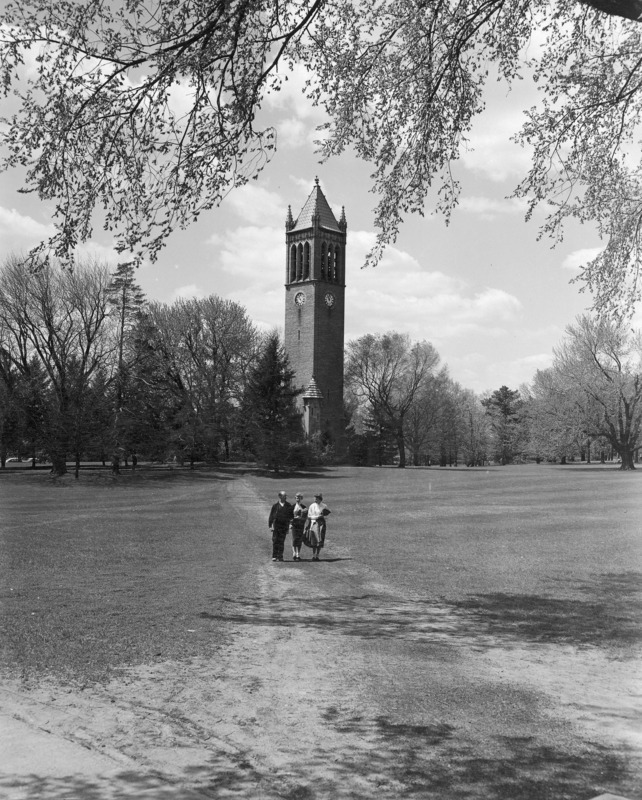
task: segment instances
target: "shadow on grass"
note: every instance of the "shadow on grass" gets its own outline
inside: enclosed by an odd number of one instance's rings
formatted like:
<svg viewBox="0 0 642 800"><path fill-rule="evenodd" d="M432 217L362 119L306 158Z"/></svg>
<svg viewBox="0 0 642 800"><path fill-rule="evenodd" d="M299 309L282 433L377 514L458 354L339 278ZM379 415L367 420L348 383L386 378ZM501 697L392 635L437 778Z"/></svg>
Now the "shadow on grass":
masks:
<svg viewBox="0 0 642 800"><path fill-rule="evenodd" d="M358 715L343 715L333 706L324 712L324 718L338 735L347 731L357 736L364 747L343 754L341 765L365 776L383 789L387 783L403 788L393 795L383 792L381 796L407 797L480 798L487 800L531 800L573 798L589 798L606 791L631 794L636 790L636 766L627 750L618 751L590 743L579 744L579 752L554 749L533 736L510 737L489 735L486 742L476 745L466 740L465 733L441 722L427 725L395 724L386 717L365 718Z"/></svg>
<svg viewBox="0 0 642 800"><path fill-rule="evenodd" d="M349 596L326 596L314 597L289 595L285 598L270 597L211 598L221 608L215 612L203 611L199 615L201 619L238 625L275 626L290 628L303 626L313 630L366 639L387 639L396 638L419 641L442 640L445 636L459 633L459 620L444 608L425 602L403 601L372 594ZM322 562L315 562L312 566L317 569Z"/></svg>
<svg viewBox="0 0 642 800"><path fill-rule="evenodd" d="M478 646L505 646L512 640L522 642L621 647L628 647L642 643L642 599L639 595L640 574L636 573L606 576L595 585L582 585L581 589L589 595L588 600L499 593L473 596L452 604L438 604L425 600L405 600L373 594L346 596L267 598L213 598L220 607L215 614L205 610L199 614L202 619L235 624L292 627L304 626L316 630L369 639L398 639L417 642L454 643L466 638ZM507 640L499 643L498 636Z"/></svg>
<svg viewBox="0 0 642 800"><path fill-rule="evenodd" d="M396 724L382 716L343 715L336 707L328 707L322 714L329 736L303 758L293 758L283 772L265 765L254 767L248 754L212 754L203 765L184 768L182 773L165 776L152 772L124 771L108 777L80 777L50 778L33 775L18 778L0 777L0 793L43 800L127 800L131 798L155 800L194 800L207 797L232 796L270 800L329 800L338 796L361 800L377 798L420 798L437 797L449 800L584 800L606 792L633 797L636 790L634 765L626 751L613 751L587 742L574 752L553 748L532 737L490 737L478 748L447 724L418 725Z"/></svg>
<svg viewBox="0 0 642 800"><path fill-rule="evenodd" d="M312 560L312 556L308 557L303 557L300 562L295 562L290 559L285 559L284 563L293 564L297 564L309 563L316 567L318 565L325 563L330 563L346 561L350 561L355 560L351 557L336 557L332 558L326 557L321 557L318 562Z"/></svg>
<svg viewBox="0 0 642 800"><path fill-rule="evenodd" d="M554 598L531 595L519 595L500 593L472 596L454 605L472 614L493 633L538 642L579 645L632 645L642 643L642 574L637 572L601 575L592 583L581 583L576 588L589 599Z"/></svg>

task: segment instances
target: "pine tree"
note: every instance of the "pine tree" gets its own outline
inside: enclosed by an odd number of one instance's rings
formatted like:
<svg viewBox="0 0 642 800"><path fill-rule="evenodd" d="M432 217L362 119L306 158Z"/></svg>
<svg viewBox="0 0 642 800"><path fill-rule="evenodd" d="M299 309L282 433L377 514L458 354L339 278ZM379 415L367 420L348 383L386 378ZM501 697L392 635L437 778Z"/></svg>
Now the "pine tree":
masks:
<svg viewBox="0 0 642 800"><path fill-rule="evenodd" d="M108 300L113 309L117 322L117 369L115 379L114 404L110 447L113 470L118 473L121 453L126 452L124 438L128 420L125 411L125 398L128 391L134 355L126 350L131 349L132 333L139 321L146 301L144 293L135 281L135 267L131 262L118 264L108 288Z"/></svg>
<svg viewBox="0 0 642 800"><path fill-rule="evenodd" d="M481 402L491 420L491 426L494 433L494 459L502 465L511 464L520 452L523 444L525 430L522 421L523 402L518 390L510 390L507 386L502 386Z"/></svg>
<svg viewBox="0 0 642 800"><path fill-rule="evenodd" d="M292 387L293 372L290 368L287 355L277 333L273 332L268 335L255 365L249 374L242 405L242 415L246 447L269 469L277 471L287 463L289 447L293 444L301 444L304 438L301 417L294 402L301 391Z"/></svg>

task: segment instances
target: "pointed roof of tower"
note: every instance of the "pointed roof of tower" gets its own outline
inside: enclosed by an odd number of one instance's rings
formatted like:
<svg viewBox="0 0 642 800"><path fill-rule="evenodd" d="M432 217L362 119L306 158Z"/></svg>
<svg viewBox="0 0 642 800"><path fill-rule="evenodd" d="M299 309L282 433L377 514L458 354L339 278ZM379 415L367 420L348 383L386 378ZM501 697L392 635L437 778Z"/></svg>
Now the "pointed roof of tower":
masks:
<svg viewBox="0 0 642 800"><path fill-rule="evenodd" d="M319 185L318 176L315 180L315 185L312 191L302 209L294 225L290 230L295 231L308 229L313 227L313 218L318 215L320 219L320 227L339 232L341 229Z"/></svg>
<svg viewBox="0 0 642 800"><path fill-rule="evenodd" d="M323 394L319 389L316 383L314 376L312 376L310 383L305 391L302 396L305 399L323 399Z"/></svg>

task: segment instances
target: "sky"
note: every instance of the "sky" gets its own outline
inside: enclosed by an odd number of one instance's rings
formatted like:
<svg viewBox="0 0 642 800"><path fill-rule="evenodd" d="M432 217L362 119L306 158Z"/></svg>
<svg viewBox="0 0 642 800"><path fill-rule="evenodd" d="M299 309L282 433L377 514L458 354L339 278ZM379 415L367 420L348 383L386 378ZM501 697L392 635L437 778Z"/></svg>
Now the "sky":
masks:
<svg viewBox="0 0 642 800"><path fill-rule="evenodd" d="M289 204L296 219L317 178L337 219L344 207L348 225L346 264L346 340L393 330L409 334L412 340L432 342L454 381L482 395L505 385L513 390L531 381L537 369L547 368L568 324L591 307L592 297L570 282L585 257L596 254L602 244L591 226L568 227L564 241L553 249L550 240L537 241L542 213L526 223L524 204L508 198L528 168L528 153L509 140L520 125L522 109L533 103L533 89L526 84L509 93L504 85L492 85L487 94L487 111L478 117L467 149L456 167L463 194L449 224L432 213L430 199L426 200L425 215L407 217L395 246L388 248L378 267L363 269L363 262L376 237L373 222L376 197L369 192L371 167L348 153L323 164L315 153L316 128L325 118L301 94L302 82L295 73L282 90L264 103L264 121L277 127L277 153L257 180L231 193L219 208L203 214L196 224L173 233L157 261L140 267L137 280L149 299L169 303L180 297L204 297L213 294L244 304L251 319L262 329L284 328L285 221ZM16 171L0 177L0 254L25 252L53 232L51 206L31 194L19 194L22 175ZM86 250L114 265L118 262L108 234L97 229Z"/></svg>

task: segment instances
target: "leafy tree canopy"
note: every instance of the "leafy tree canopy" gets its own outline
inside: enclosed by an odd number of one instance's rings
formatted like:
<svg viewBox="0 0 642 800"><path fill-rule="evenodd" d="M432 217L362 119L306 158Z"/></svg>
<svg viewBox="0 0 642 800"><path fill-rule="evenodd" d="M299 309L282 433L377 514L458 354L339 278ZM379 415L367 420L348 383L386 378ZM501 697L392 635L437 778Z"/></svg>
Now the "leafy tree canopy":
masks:
<svg viewBox="0 0 642 800"><path fill-rule="evenodd" d="M56 201L57 234L47 245L64 258L91 235L95 209L104 211L106 228L115 233L118 249L154 259L168 234L220 202L229 190L261 172L275 145L275 130L259 128L255 120L263 99L287 78L287 68L301 64L310 74L309 94L329 115L319 153L327 158L349 147L373 165L372 187L379 200L375 217L380 236L370 258L375 263L386 244L394 241L405 214L423 211L428 191L437 191L437 209L448 216L460 192L452 170L476 115L484 110L483 88L491 72L510 82L531 74L541 89L541 103L528 111L520 139L533 148L532 168L515 192L534 205L544 203L548 216L543 231L558 239L569 216L596 223L607 244L602 254L584 267L582 280L594 294L597 309L623 313L638 299L642 210L642 168L637 144L641 97L641 1L453 0L90 0L86 2L22 0L5 3L0 15L0 78L5 94L16 93L16 111L0 134L6 149L4 168L20 165L27 169L25 190Z"/></svg>

